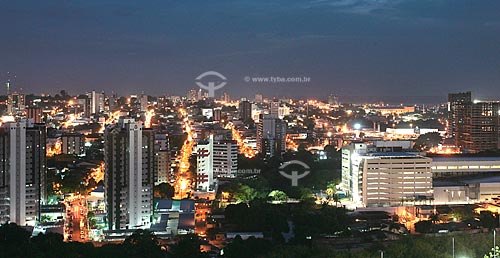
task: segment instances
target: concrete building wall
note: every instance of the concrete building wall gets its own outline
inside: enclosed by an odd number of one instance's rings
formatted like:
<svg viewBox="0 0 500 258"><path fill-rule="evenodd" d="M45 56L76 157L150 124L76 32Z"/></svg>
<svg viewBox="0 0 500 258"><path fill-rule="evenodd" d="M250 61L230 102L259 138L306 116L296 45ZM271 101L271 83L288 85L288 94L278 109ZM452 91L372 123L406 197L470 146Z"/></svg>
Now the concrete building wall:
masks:
<svg viewBox="0 0 500 258"><path fill-rule="evenodd" d="M107 129L105 133L105 195L108 218L108 229L149 228L153 207L154 162L154 133L150 130L142 128L142 123L136 122L132 119L123 119L115 126Z"/></svg>
<svg viewBox="0 0 500 258"><path fill-rule="evenodd" d="M34 124L30 121L22 119L17 122L12 122L4 124L0 130L0 170L0 222L14 222L20 225L28 225L33 226L40 217L40 207L46 196L45 185L46 175L45 155L46 135L45 126L40 124Z"/></svg>
<svg viewBox="0 0 500 258"><path fill-rule="evenodd" d="M362 201L365 206L389 206L404 205L409 202L413 202L421 200L429 200L433 197L432 186L432 175L430 163L431 159L426 157L401 154L386 156L363 156L360 167L362 171L362 181L360 189L362 196Z"/></svg>

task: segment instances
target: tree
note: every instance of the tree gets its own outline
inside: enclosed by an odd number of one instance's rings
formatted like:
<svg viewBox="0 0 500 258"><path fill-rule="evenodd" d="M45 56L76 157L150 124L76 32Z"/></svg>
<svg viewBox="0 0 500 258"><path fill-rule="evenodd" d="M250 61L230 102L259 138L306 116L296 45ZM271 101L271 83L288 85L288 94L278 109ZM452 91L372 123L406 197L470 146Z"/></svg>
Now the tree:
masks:
<svg viewBox="0 0 500 258"><path fill-rule="evenodd" d="M87 219L89 222L89 226L91 229L95 229L97 226L97 221L95 217L95 213L92 211L88 211L87 215Z"/></svg>
<svg viewBox="0 0 500 258"><path fill-rule="evenodd" d="M288 197L285 192L278 190L273 190L273 191L269 193L268 197L269 197L274 201L283 202L288 200Z"/></svg>
<svg viewBox="0 0 500 258"><path fill-rule="evenodd" d="M487 211L482 211L480 214L480 218L481 226L485 228L492 229L496 227L497 225L497 220L492 213L493 212Z"/></svg>
<svg viewBox="0 0 500 258"><path fill-rule="evenodd" d="M67 251L63 250L64 248L63 236L61 234L53 233L49 233L45 234L41 233L36 236L32 238L32 244L38 249L47 254L52 254L54 258L55 257L61 257L64 255L68 255Z"/></svg>
<svg viewBox="0 0 500 258"><path fill-rule="evenodd" d="M465 220L468 219L472 219L475 217L475 213L474 212L473 207L469 206L461 206L457 207L454 207L452 213L453 218L454 218L459 221Z"/></svg>
<svg viewBox="0 0 500 258"><path fill-rule="evenodd" d="M440 215L436 213L432 213L429 218L429 220L433 223L431 224L436 224L439 220L440 222Z"/></svg>
<svg viewBox="0 0 500 258"><path fill-rule="evenodd" d="M154 197L165 199L171 199L174 195L175 190L174 189L170 184L166 183L162 183L154 187Z"/></svg>
<svg viewBox="0 0 500 258"><path fill-rule="evenodd" d="M336 154L340 152L338 151L337 150L334 145L328 145L324 147L324 151L328 153L327 154L328 159L333 159Z"/></svg>
<svg viewBox="0 0 500 258"><path fill-rule="evenodd" d="M45 222L50 222L51 220L51 216L46 215L42 215L41 217L41 221L42 223Z"/></svg>
<svg viewBox="0 0 500 258"><path fill-rule="evenodd" d="M414 225L415 227L415 231L419 233L429 233L431 230L432 226L432 222L429 220L423 220L425 221L420 221L415 223Z"/></svg>
<svg viewBox="0 0 500 258"><path fill-rule="evenodd" d="M307 118L305 119L304 119L303 123L305 127L309 130L313 130L315 126L315 120L311 118Z"/></svg>
<svg viewBox="0 0 500 258"><path fill-rule="evenodd" d="M207 256L200 252L200 246L201 242L198 236L194 234L189 234L179 238L179 240L176 245L172 246L171 252L170 252L173 258L200 258L205 257Z"/></svg>
<svg viewBox="0 0 500 258"><path fill-rule="evenodd" d="M30 236L31 234L27 231L18 226L18 225L14 223L6 224L1 224L0 229L0 257L28 257L32 256L27 248L29 244Z"/></svg>
<svg viewBox="0 0 500 258"><path fill-rule="evenodd" d="M163 252L158 244L158 240L154 234L148 230L138 229L130 236L125 239L123 243L124 247L130 255L130 257L140 257L148 258L165 257Z"/></svg>
<svg viewBox="0 0 500 258"><path fill-rule="evenodd" d="M224 257L233 258L249 258L260 257L264 254L272 250L273 245L270 241L263 239L259 239L251 237L246 240L242 240L242 239L239 235L234 238L232 242L227 245L224 249Z"/></svg>
<svg viewBox="0 0 500 258"><path fill-rule="evenodd" d="M237 191L234 195L237 201L247 203L247 204L251 201L258 196L258 192L253 188L247 185L242 185L244 184L240 185Z"/></svg>
<svg viewBox="0 0 500 258"><path fill-rule="evenodd" d="M493 247L495 248L491 248L491 251L489 253L484 255L484 258L494 258L498 257L498 254L500 254L500 247L498 246Z"/></svg>
<svg viewBox="0 0 500 258"><path fill-rule="evenodd" d="M436 147L442 142L442 138L439 133L435 132L430 132L432 133L427 133L419 136L415 142L415 147L416 149L420 149L424 148L425 149L429 149L433 147Z"/></svg>
<svg viewBox="0 0 500 258"><path fill-rule="evenodd" d="M244 123L247 127L248 126L249 129L254 129L255 127L255 121L251 118L249 118L245 120Z"/></svg>

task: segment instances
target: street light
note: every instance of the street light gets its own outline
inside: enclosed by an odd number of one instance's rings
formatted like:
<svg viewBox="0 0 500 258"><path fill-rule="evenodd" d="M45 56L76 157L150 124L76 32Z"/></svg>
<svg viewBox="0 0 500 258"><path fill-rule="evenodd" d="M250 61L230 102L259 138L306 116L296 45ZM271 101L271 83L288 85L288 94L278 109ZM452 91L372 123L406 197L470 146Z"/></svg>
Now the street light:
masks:
<svg viewBox="0 0 500 258"><path fill-rule="evenodd" d="M455 258L455 240L453 236L452 239L452 257Z"/></svg>
<svg viewBox="0 0 500 258"><path fill-rule="evenodd" d="M494 256L492 257L496 258L497 257L496 250L496 229L493 229L493 242Z"/></svg>

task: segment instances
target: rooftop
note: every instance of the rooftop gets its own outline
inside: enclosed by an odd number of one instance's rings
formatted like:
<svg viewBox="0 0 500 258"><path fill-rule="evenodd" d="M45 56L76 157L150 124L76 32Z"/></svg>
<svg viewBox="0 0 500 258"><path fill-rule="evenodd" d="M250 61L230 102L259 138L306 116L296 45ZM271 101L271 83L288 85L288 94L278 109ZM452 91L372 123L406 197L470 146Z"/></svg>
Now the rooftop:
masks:
<svg viewBox="0 0 500 258"><path fill-rule="evenodd" d="M500 163L500 157L483 157L465 156L445 156L441 157L432 157L433 161L449 162L456 161L499 161Z"/></svg>
<svg viewBox="0 0 500 258"><path fill-rule="evenodd" d="M378 157L420 157L420 156L414 153L400 152L385 152L383 153L379 152L377 153L372 153L368 154L369 156Z"/></svg>

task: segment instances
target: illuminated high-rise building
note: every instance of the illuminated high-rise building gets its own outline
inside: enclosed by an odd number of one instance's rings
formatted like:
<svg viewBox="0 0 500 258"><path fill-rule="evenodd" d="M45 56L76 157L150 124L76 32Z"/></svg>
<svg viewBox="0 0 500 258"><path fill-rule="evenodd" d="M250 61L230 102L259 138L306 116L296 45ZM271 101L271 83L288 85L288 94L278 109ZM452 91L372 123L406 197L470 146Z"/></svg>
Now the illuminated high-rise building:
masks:
<svg viewBox="0 0 500 258"><path fill-rule="evenodd" d="M454 137L456 146L461 148L465 151L475 153L483 151L496 150L500 148L500 101L485 101L473 100L471 92L449 94L448 113L448 132L450 136Z"/></svg>
<svg viewBox="0 0 500 258"><path fill-rule="evenodd" d="M196 179L197 190L202 192L213 191L216 185L217 179L224 178L232 178L236 176L237 170L237 166L238 146L236 141L232 140L216 140L212 133L207 139L199 142L196 147L197 159L197 181Z"/></svg>
<svg viewBox="0 0 500 258"><path fill-rule="evenodd" d="M264 114L257 125L257 151L269 157L276 156L280 156L285 153L286 143L286 131L287 127L285 121L268 114Z"/></svg>
<svg viewBox="0 0 500 258"><path fill-rule="evenodd" d="M65 133L61 135L62 146L62 150L61 150L63 154L74 155L80 156L85 154L85 140L83 135L78 133Z"/></svg>
<svg viewBox="0 0 500 258"><path fill-rule="evenodd" d="M143 128L142 123L137 122L133 119L121 119L117 125L106 128L105 133L105 196L107 212L108 229L115 230L124 229L147 228L149 227L153 210L154 161L154 134L152 130Z"/></svg>
<svg viewBox="0 0 500 258"><path fill-rule="evenodd" d="M13 222L22 226L27 225L34 226L40 219L40 208L47 198L46 185L46 129L44 124L35 124L30 120L23 119L16 122L4 123L0 129L0 223Z"/></svg>
<svg viewBox="0 0 500 258"><path fill-rule="evenodd" d="M87 95L90 100L90 110L91 114L97 114L104 110L105 102L105 98L104 93L99 93L95 91L91 91L93 92L87 93Z"/></svg>
<svg viewBox="0 0 500 258"><path fill-rule="evenodd" d="M154 180L156 185L163 183L169 183L171 178L170 169L170 156L169 139L167 134L163 133L156 133L155 136L154 152L155 158L154 156L155 161L154 168Z"/></svg>
<svg viewBox="0 0 500 258"><path fill-rule="evenodd" d="M245 121L252 118L252 103L245 99L241 99L239 103L238 112L239 112L239 116L241 121Z"/></svg>
<svg viewBox="0 0 500 258"><path fill-rule="evenodd" d="M26 108L26 116L28 119L32 119L34 123L42 123L42 121L43 113L41 108L29 107L30 108Z"/></svg>
<svg viewBox="0 0 500 258"><path fill-rule="evenodd" d="M270 102L270 106L269 111L270 115L274 118L279 118L279 109L281 105L280 104L279 100L274 100Z"/></svg>

